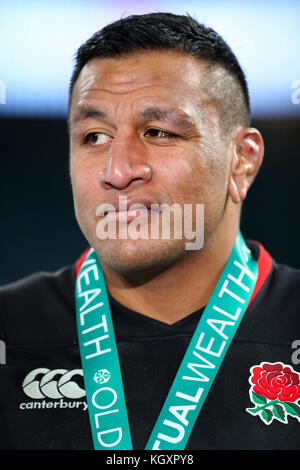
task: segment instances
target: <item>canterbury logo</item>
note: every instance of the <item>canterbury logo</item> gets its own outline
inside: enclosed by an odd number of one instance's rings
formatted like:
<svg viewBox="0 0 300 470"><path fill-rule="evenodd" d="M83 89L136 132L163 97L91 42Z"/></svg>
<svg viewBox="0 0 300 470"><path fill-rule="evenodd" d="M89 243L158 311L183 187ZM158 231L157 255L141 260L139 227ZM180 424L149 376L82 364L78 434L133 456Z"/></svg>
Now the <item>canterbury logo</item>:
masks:
<svg viewBox="0 0 300 470"><path fill-rule="evenodd" d="M34 399L41 399L46 398L57 399L65 397L76 399L84 397L86 394L85 390L78 385L73 379L75 376L79 376L83 377L83 373L81 369L77 369L70 371L63 369L50 370L46 368L37 368L29 373L25 378L22 385L26 395Z"/></svg>

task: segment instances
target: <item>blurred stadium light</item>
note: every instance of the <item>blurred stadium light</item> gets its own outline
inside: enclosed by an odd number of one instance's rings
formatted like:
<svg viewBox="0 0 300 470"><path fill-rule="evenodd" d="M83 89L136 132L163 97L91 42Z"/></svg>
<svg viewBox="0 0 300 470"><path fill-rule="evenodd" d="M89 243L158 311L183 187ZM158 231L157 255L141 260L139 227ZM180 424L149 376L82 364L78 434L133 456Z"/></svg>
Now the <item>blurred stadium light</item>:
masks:
<svg viewBox="0 0 300 470"><path fill-rule="evenodd" d="M0 0L0 81L6 85L6 105L0 105L0 116L61 117L66 116L68 87L72 70L74 54L81 43L106 24L129 14L144 13L155 11L170 11L176 13L187 13L219 32L230 45L237 56L247 76L250 92L253 116L263 118L300 117L300 104L296 106L291 97L295 90L291 86L296 80L300 80L300 64L299 55L300 33L299 23L300 13L300 0L274 1L243 0L186 1L172 0L166 1L144 0L141 6L137 0L120 1L82 0Z"/></svg>

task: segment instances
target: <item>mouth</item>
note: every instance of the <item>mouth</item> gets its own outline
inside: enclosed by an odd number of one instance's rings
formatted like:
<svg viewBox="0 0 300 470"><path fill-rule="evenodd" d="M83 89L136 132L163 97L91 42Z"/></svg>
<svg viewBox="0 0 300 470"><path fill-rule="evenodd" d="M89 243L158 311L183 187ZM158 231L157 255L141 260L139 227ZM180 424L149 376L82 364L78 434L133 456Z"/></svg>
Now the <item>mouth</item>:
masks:
<svg viewBox="0 0 300 470"><path fill-rule="evenodd" d="M107 221L124 222L129 222L140 217L148 217L148 213L152 210L143 208L139 208L137 209L133 209L122 211L108 212L105 216Z"/></svg>
<svg viewBox="0 0 300 470"><path fill-rule="evenodd" d="M111 200L99 205L96 210L96 217L105 217L107 221L124 222L129 222L139 217L148 217L152 210L158 211L158 203L146 198L139 198L129 199L125 196L120 196L118 200Z"/></svg>

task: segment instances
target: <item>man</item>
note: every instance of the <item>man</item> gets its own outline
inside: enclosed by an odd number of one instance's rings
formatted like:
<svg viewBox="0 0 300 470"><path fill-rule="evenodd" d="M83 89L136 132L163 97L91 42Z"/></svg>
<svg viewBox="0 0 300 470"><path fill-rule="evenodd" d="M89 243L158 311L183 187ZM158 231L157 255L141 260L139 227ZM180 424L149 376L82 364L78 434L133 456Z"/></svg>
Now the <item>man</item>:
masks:
<svg viewBox="0 0 300 470"><path fill-rule="evenodd" d="M1 367L1 448L16 449L263 449L299 449L300 392L299 367L291 362L291 345L298 330L300 273L291 268L277 264L259 243L243 240L239 230L242 204L263 160L263 140L258 130L250 127L250 105L245 77L233 53L218 34L187 16L157 13L129 17L113 23L97 33L79 49L70 89L69 116L70 144L70 169L76 217L89 246L76 263L55 273L40 273L1 289L1 336L7 345L7 365ZM189 237L186 230L179 237L174 221L179 214L179 224L189 222L193 236ZM170 208L175 209L170 218L168 237L162 219Z"/></svg>

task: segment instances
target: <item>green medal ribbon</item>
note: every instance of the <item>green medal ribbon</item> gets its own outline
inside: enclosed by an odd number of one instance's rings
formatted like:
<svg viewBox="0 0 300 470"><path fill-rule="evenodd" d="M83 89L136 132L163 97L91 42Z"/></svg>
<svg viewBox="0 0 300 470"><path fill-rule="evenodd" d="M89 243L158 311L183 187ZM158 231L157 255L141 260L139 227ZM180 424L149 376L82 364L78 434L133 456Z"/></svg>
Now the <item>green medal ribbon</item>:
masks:
<svg viewBox="0 0 300 470"><path fill-rule="evenodd" d="M183 450L207 395L246 310L255 286L258 274L257 264L239 231L230 256L200 319L155 425L145 449L170 450ZM79 344L91 427L95 450L132 450L132 444L118 353L105 280L100 263L95 251L91 248L79 271L76 283L76 313Z"/></svg>

